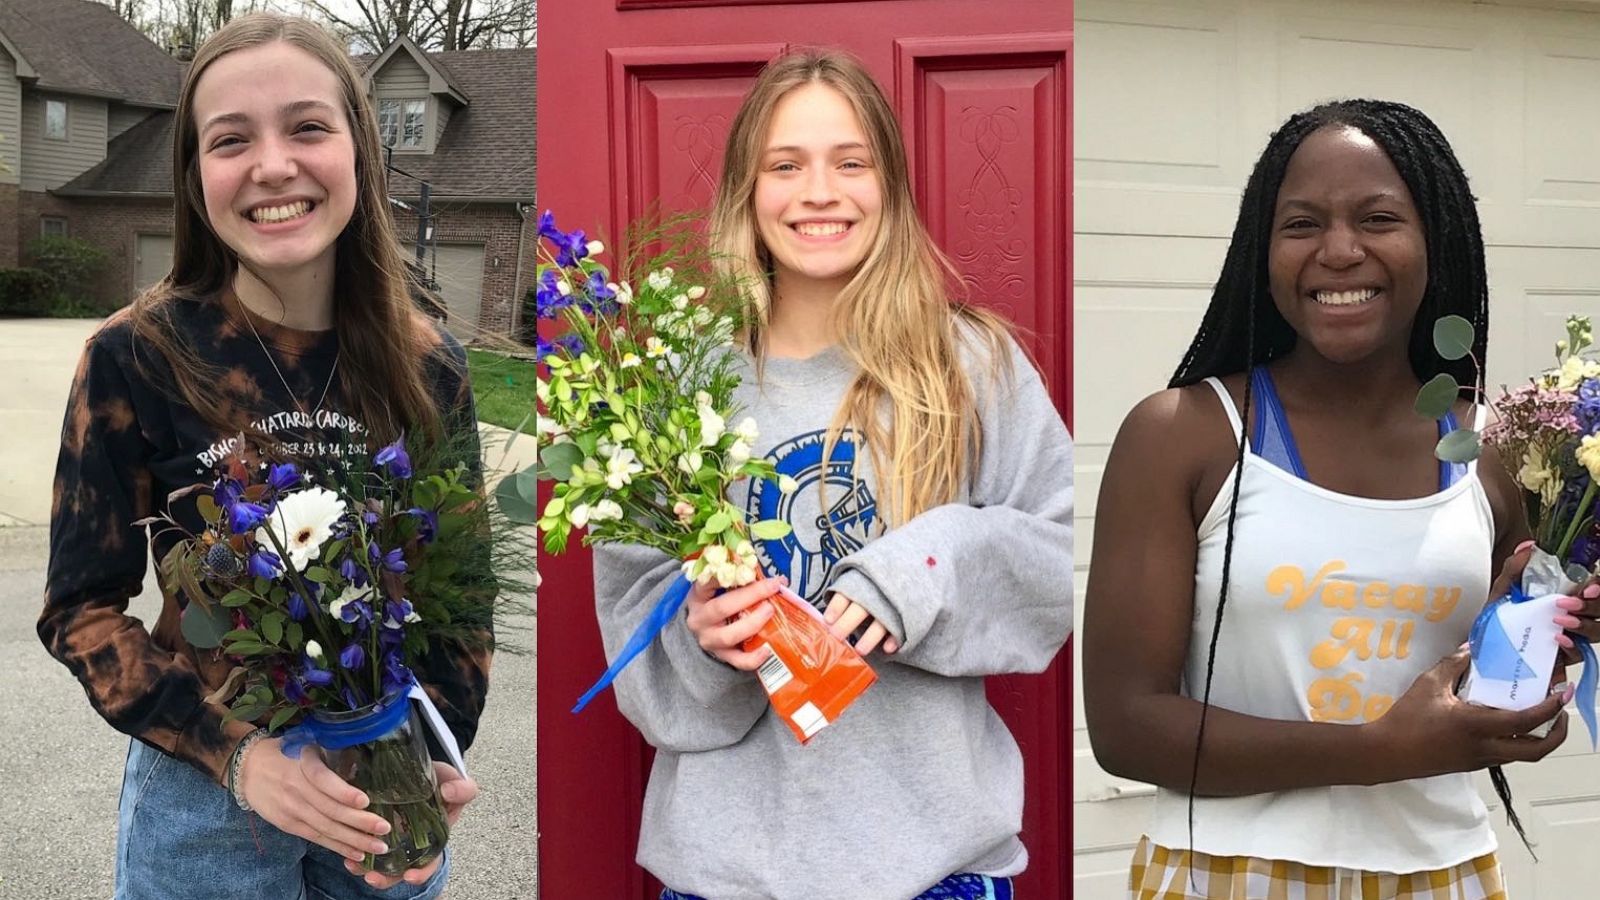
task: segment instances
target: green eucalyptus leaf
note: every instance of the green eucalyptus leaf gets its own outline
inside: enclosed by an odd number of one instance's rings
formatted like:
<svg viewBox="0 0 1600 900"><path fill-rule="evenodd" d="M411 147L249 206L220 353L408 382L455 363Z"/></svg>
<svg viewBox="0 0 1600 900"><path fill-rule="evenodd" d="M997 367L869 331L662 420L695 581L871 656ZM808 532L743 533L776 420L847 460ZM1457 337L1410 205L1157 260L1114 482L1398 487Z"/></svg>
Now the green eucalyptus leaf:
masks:
<svg viewBox="0 0 1600 900"><path fill-rule="evenodd" d="M718 512L710 517L704 527L704 532L713 535L720 534L728 529L732 525L732 520L726 513Z"/></svg>
<svg viewBox="0 0 1600 900"><path fill-rule="evenodd" d="M525 525L540 521L536 495L538 474L534 467L530 467L502 479L496 489L495 496L501 512L514 523Z"/></svg>
<svg viewBox="0 0 1600 900"><path fill-rule="evenodd" d="M281 709L275 713L269 723L268 728L269 731L275 732L297 713L297 708L293 706L289 706Z"/></svg>
<svg viewBox="0 0 1600 900"><path fill-rule="evenodd" d="M204 604L197 602L190 602L184 609L180 617L182 634L189 644L197 649L211 649L221 645L224 635L231 629L232 617L219 603Z"/></svg>
<svg viewBox="0 0 1600 900"><path fill-rule="evenodd" d="M1435 321L1433 339L1436 351L1446 360L1458 360L1468 355L1472 350L1475 334L1471 322L1460 316L1450 315Z"/></svg>
<svg viewBox="0 0 1600 900"><path fill-rule="evenodd" d="M1436 457L1443 461L1457 463L1467 463L1477 459L1481 451L1481 442L1478 433L1472 429L1462 428L1451 432L1440 439L1435 451Z"/></svg>
<svg viewBox="0 0 1600 900"><path fill-rule="evenodd" d="M277 612L271 612L264 616L261 624L262 628L262 633L269 642L276 645L282 642L285 623L287 619L283 613Z"/></svg>
<svg viewBox="0 0 1600 900"><path fill-rule="evenodd" d="M569 477L574 466L581 466L585 456L583 451L576 443L564 442L546 446L540 450L537 477L548 479L563 480Z"/></svg>
<svg viewBox="0 0 1600 900"><path fill-rule="evenodd" d="M1430 380L1419 390L1414 406L1417 413L1427 418L1436 419L1442 418L1449 412L1459 396L1460 387L1455 378L1447 373L1441 373Z"/></svg>
<svg viewBox="0 0 1600 900"><path fill-rule="evenodd" d="M236 589L223 596L219 602L222 607L238 607L246 605L253 599L250 593L242 589Z"/></svg>

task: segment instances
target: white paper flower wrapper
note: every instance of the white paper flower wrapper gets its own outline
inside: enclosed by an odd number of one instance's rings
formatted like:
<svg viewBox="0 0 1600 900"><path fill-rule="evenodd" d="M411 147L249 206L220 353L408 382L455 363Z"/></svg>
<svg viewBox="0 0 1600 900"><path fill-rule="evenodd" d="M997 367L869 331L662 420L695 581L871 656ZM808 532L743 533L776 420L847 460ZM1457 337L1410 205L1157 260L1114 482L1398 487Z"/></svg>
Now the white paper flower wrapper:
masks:
<svg viewBox="0 0 1600 900"><path fill-rule="evenodd" d="M1508 710L1524 710L1546 699L1559 648L1555 640L1562 630L1552 619L1562 612L1556 604L1560 597L1572 595L1577 586L1566 577L1562 564L1552 555L1542 550L1535 550L1523 573L1520 588L1490 603L1475 621L1471 634L1472 663L1459 695L1468 702Z"/></svg>

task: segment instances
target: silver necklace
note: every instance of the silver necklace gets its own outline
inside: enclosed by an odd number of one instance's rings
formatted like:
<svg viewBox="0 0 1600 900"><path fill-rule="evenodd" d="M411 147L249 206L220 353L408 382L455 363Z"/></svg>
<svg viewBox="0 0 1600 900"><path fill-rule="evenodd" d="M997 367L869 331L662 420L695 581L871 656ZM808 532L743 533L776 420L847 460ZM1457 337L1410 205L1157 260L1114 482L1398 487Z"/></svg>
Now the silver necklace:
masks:
<svg viewBox="0 0 1600 900"><path fill-rule="evenodd" d="M324 387L315 407L308 413L298 399L253 324L251 313L240 298L239 303L246 322L272 368L277 375L289 398L298 410L315 424L315 417L320 412L335 376L342 351L336 350L335 359Z"/></svg>

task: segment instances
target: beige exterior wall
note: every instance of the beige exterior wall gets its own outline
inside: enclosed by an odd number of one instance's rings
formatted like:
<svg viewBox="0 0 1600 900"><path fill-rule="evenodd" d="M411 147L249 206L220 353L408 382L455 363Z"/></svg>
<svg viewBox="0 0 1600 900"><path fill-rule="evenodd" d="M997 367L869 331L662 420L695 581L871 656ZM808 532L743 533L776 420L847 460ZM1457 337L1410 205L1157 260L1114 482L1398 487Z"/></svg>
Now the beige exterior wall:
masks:
<svg viewBox="0 0 1600 900"><path fill-rule="evenodd" d="M112 104L108 111L108 119L107 140L110 141L155 113L153 109L142 107L137 107L118 104Z"/></svg>
<svg viewBox="0 0 1600 900"><path fill-rule="evenodd" d="M20 85L16 77L16 62L5 49L0 49L0 171L0 184L18 185L20 180L21 160L21 96Z"/></svg>
<svg viewBox="0 0 1600 900"><path fill-rule="evenodd" d="M106 101L68 95L26 91L22 97L22 154L25 161L21 174L21 186L23 191L42 191L57 188L103 160L106 154L108 116ZM66 141L44 138L46 99L62 100L68 104Z"/></svg>

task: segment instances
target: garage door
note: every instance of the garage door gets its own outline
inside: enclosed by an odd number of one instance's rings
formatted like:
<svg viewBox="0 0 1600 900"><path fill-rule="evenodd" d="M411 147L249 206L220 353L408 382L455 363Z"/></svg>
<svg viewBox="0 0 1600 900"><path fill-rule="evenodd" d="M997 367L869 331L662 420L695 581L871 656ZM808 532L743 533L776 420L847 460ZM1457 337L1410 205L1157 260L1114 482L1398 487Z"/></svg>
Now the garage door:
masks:
<svg viewBox="0 0 1600 900"><path fill-rule="evenodd" d="M142 290L152 285L166 276L171 269L172 259L172 239L170 235L138 234L136 238L135 281L135 290Z"/></svg>
<svg viewBox="0 0 1600 900"><path fill-rule="evenodd" d="M455 336L464 342L471 340L477 335L482 298L482 287L484 256L484 244L441 244L436 247L436 278L448 310L448 327Z"/></svg>
<svg viewBox="0 0 1600 900"><path fill-rule="evenodd" d="M1192 336L1219 271L1244 182L1271 129L1292 112L1327 98L1367 95L1408 102L1428 112L1448 135L1473 181L1485 227L1492 292L1490 384L1513 382L1547 363L1568 313L1600 314L1600 5L1580 3L1594 11L1559 11L1449 2L1248 2L1221 0L1169 3L1078 0L1075 141L1075 310L1080 593L1092 547L1093 518L1104 459L1119 422L1140 398L1163 387ZM1600 758L1588 752L1577 720L1573 738L1550 760L1509 770L1517 797L1543 863L1535 867L1492 802L1513 898L1553 900L1594 895L1589 861L1600 839ZM1112 778L1094 765L1079 704L1075 711L1074 826L1076 900L1125 897L1126 863L1149 815L1153 788Z"/></svg>

